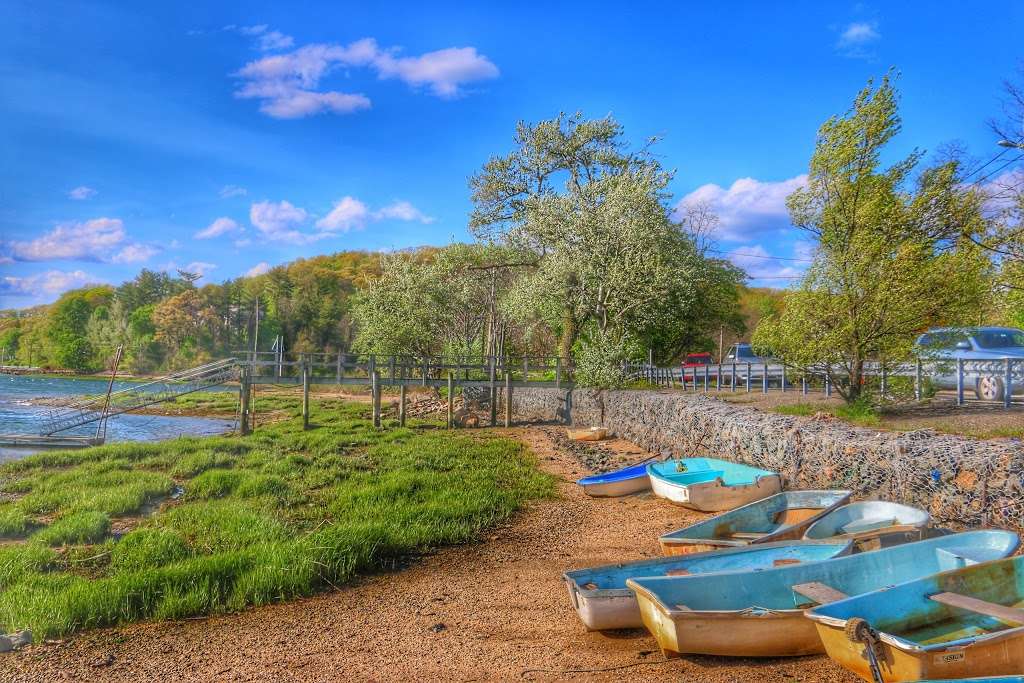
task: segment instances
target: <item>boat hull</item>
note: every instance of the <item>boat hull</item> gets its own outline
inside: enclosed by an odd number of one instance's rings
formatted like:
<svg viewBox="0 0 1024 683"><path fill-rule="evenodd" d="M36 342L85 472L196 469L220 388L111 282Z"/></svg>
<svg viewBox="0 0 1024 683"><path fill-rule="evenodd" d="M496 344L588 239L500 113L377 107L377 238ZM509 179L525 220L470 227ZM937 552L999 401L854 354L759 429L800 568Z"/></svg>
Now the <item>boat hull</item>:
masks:
<svg viewBox="0 0 1024 683"><path fill-rule="evenodd" d="M581 484L582 489L588 496L595 497L620 497L650 490L650 480L646 476L616 481L588 484Z"/></svg>
<svg viewBox="0 0 1024 683"><path fill-rule="evenodd" d="M733 509L781 492L781 480L778 474L759 478L754 484L727 486L719 480L685 485L677 485L656 477L651 477L651 488L654 494L674 504L704 512L720 512Z"/></svg>
<svg viewBox="0 0 1024 683"><path fill-rule="evenodd" d="M880 667L884 682L891 682L939 679L960 679L966 677L1009 675L1024 671L1024 631L1014 636L1010 635L999 642L975 643L971 645L924 652L914 652L895 647L884 641L880 643L881 653ZM851 642L846 636L843 628L817 623L818 636L823 644L825 651L831 659L867 681L874 681L865 656L863 644Z"/></svg>
<svg viewBox="0 0 1024 683"><path fill-rule="evenodd" d="M727 656L769 657L819 654L824 651L816 630L808 624L801 610L769 611L762 614L734 612L690 612L678 610L667 610L638 590L637 597L644 626L655 637L662 652L667 657L676 657L684 653Z"/></svg>

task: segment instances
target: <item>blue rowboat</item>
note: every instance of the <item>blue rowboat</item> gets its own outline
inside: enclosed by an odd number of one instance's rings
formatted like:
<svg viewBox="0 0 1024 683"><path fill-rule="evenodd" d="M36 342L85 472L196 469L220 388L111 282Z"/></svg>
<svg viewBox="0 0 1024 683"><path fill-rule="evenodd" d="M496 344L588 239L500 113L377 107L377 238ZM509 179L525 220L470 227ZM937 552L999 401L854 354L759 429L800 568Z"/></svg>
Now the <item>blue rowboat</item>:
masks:
<svg viewBox="0 0 1024 683"><path fill-rule="evenodd" d="M567 572L563 575L573 606L588 630L641 628L643 624L635 595L626 585L627 579L636 577L693 575L729 571L755 570L804 562L824 560L849 553L853 543L848 540L821 542L793 541L691 554L683 556L610 565Z"/></svg>
<svg viewBox="0 0 1024 683"><path fill-rule="evenodd" d="M1014 557L976 565L964 559L956 569L813 609L806 615L816 626L828 655L839 664L871 681L872 673L867 652L867 643L872 642L879 675L884 682L971 676L1008 676L1024 672L1024 557Z"/></svg>
<svg viewBox="0 0 1024 683"><path fill-rule="evenodd" d="M936 679L916 681L915 683L1024 683L1024 675L1012 675L1010 676L976 677L977 678L955 679Z"/></svg>
<svg viewBox="0 0 1024 683"><path fill-rule="evenodd" d="M923 531L930 523L930 516L925 510L887 501L861 501L842 506L829 513L809 527L804 535L805 539L821 540L829 538L847 538L853 540L859 550L873 550L886 545L891 545L910 541L921 540Z"/></svg>
<svg viewBox="0 0 1024 683"><path fill-rule="evenodd" d="M960 533L833 559L759 571L676 577L633 578L626 581L636 594L644 624L655 637L666 656L685 653L737 656L796 656L824 652L824 647L813 622L803 616L804 609L975 563L1006 557L1014 552L1020 542L1017 535L1007 531L989 530Z"/></svg>
<svg viewBox="0 0 1024 683"><path fill-rule="evenodd" d="M752 503L696 524L661 536L659 540L664 554L673 555L778 541L800 539L810 525L834 509L846 503L853 492L846 490L831 491L821 490L786 491Z"/></svg>
<svg viewBox="0 0 1024 683"><path fill-rule="evenodd" d="M717 512L732 509L777 493L781 490L781 479L777 473L715 458L684 458L649 464L647 468L654 494L676 504L706 512Z"/></svg>
<svg viewBox="0 0 1024 683"><path fill-rule="evenodd" d="M586 494L595 497L611 497L622 496L650 489L650 480L648 476L646 464L639 464L611 472L589 476L579 479L576 483L581 486Z"/></svg>

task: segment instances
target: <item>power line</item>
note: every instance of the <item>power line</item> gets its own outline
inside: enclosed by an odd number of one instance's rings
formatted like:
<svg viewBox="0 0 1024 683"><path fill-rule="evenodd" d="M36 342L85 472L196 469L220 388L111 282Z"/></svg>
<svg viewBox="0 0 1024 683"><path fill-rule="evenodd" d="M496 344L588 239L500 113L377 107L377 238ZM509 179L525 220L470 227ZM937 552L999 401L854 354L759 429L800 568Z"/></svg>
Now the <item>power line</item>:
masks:
<svg viewBox="0 0 1024 683"><path fill-rule="evenodd" d="M709 248L707 251L730 256L737 256L773 260L801 262L812 263L813 259L785 257L770 255L754 254L742 252L713 249Z"/></svg>

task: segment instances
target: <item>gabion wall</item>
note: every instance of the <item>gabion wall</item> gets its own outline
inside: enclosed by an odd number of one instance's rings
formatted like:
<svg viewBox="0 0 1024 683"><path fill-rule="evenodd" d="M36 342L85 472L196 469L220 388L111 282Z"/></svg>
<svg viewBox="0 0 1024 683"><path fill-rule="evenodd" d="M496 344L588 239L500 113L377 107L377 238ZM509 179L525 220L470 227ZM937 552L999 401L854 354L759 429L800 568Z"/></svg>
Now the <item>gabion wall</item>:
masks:
<svg viewBox="0 0 1024 683"><path fill-rule="evenodd" d="M941 434L932 431L888 432L852 426L838 420L788 416L730 404L707 396L653 391L558 390L538 388L513 391L513 411L519 419L550 421L583 426L605 426L614 434L654 452L669 451L675 456L704 455L732 460L780 472L789 488L850 488L859 499L886 499L928 509L936 524L953 528L992 526L1024 530L1024 447L1018 440L984 440Z"/></svg>

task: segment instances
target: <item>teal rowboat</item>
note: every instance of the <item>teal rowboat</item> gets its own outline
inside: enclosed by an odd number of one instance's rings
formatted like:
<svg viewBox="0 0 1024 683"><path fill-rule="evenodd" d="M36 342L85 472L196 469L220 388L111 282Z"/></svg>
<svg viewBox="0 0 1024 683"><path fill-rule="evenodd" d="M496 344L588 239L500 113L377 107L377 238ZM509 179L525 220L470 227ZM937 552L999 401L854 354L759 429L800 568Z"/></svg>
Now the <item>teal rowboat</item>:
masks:
<svg viewBox="0 0 1024 683"><path fill-rule="evenodd" d="M1021 674L1024 670L1024 556L981 564L973 564L966 560L959 562L960 568L813 609L806 615L816 626L829 656L843 666L872 681L866 643L873 641L878 676L885 681Z"/></svg>
<svg viewBox="0 0 1024 683"><path fill-rule="evenodd" d="M851 552L852 542L847 540L820 542L796 541L767 544L612 565L566 572L563 577L568 589L572 605L588 630L642 628L643 624L634 593L626 585L627 579L637 577L705 574L717 572L760 569L811 561L820 561Z"/></svg>
<svg viewBox="0 0 1024 683"><path fill-rule="evenodd" d="M829 560L756 571L677 577L630 578L626 584L636 593L644 625L653 633L665 655L684 653L744 656L797 656L825 651L814 624L802 615L805 609L975 563L1006 557L1014 552L1020 542L1017 535L1009 531L987 530L959 533Z"/></svg>
<svg viewBox="0 0 1024 683"><path fill-rule="evenodd" d="M723 460L711 458L684 458L649 464L647 468L653 493L673 503L705 512L717 512L732 509L777 493L781 490L781 479L777 473Z"/></svg>
<svg viewBox="0 0 1024 683"><path fill-rule="evenodd" d="M799 540L810 525L850 499L851 491L806 490L783 492L730 511L688 527L661 536L659 540L664 554L673 555L786 540Z"/></svg>

